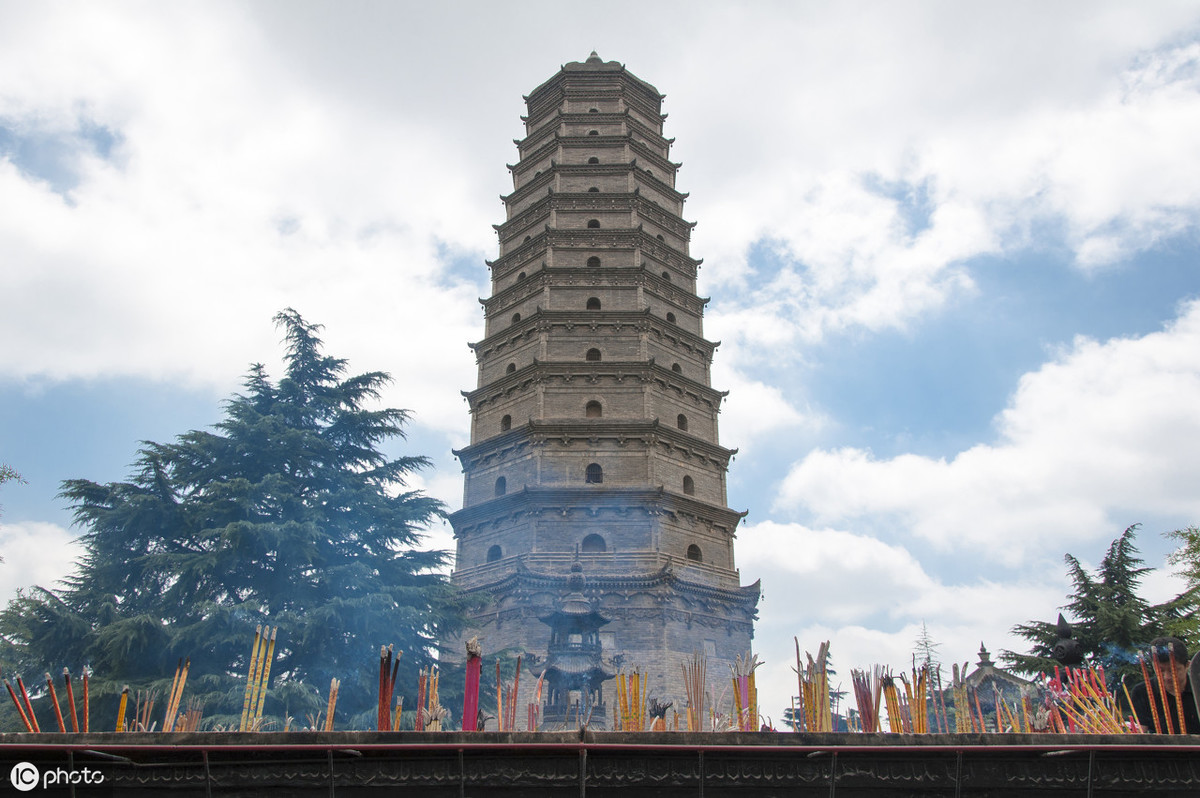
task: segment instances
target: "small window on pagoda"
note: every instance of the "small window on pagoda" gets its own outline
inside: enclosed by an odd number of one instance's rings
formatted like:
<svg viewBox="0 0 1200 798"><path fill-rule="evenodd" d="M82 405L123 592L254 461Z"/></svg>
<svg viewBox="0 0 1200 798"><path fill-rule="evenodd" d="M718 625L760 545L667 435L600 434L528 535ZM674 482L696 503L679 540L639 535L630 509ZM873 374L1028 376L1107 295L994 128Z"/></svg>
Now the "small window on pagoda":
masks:
<svg viewBox="0 0 1200 798"><path fill-rule="evenodd" d="M602 553L607 551L606 543L603 537L598 534L590 534L585 537L581 543L581 551L584 553Z"/></svg>
<svg viewBox="0 0 1200 798"><path fill-rule="evenodd" d="M592 157L589 158L587 163L590 164L599 164L600 162L598 157Z"/></svg>
<svg viewBox="0 0 1200 798"><path fill-rule="evenodd" d="M677 428L684 431L688 431L688 420L685 414L679 414L677 417Z"/></svg>
<svg viewBox="0 0 1200 798"><path fill-rule="evenodd" d="M597 193L599 192L599 188L594 186L588 188L588 192L591 193Z"/></svg>
<svg viewBox="0 0 1200 798"><path fill-rule="evenodd" d="M495 562L502 558L502 548L498 545L493 545L488 549L487 556L487 562Z"/></svg>
<svg viewBox="0 0 1200 798"><path fill-rule="evenodd" d="M516 363L510 363L506 368L506 374L510 374L516 371Z"/></svg>
<svg viewBox="0 0 1200 798"><path fill-rule="evenodd" d="M601 310L601 302L599 298L595 297L591 297L587 300L586 307L587 310Z"/></svg>
<svg viewBox="0 0 1200 798"><path fill-rule="evenodd" d="M585 482L591 484L599 484L603 482L603 473L602 468L599 464L593 463L586 466L585 477Z"/></svg>
<svg viewBox="0 0 1200 798"><path fill-rule="evenodd" d="M586 265L591 268L597 268L601 266L601 260L598 256L593 256L588 258Z"/></svg>
<svg viewBox="0 0 1200 798"><path fill-rule="evenodd" d="M506 414L501 418L500 425L501 431L507 431L511 429L512 421L511 415Z"/></svg>
<svg viewBox="0 0 1200 798"><path fill-rule="evenodd" d="M600 402L595 400L587 402L585 409L585 417L590 418L598 418L602 417L602 406Z"/></svg>
<svg viewBox="0 0 1200 798"><path fill-rule="evenodd" d="M524 239L523 243L526 243L530 241L532 237L527 235Z"/></svg>
<svg viewBox="0 0 1200 798"><path fill-rule="evenodd" d="M597 130L590 130L588 133L589 136L597 136L599 135L599 131Z"/></svg>
<svg viewBox="0 0 1200 798"><path fill-rule="evenodd" d="M525 279L526 275L526 272L522 271L523 272L520 272L517 279L521 280Z"/></svg>
<svg viewBox="0 0 1200 798"><path fill-rule="evenodd" d="M695 544L692 544L687 547L686 556L688 560L696 562L703 562L702 552L699 546Z"/></svg>
<svg viewBox="0 0 1200 798"><path fill-rule="evenodd" d="M666 320L670 323L676 323L676 315L672 312L668 312L666 315Z"/></svg>
<svg viewBox="0 0 1200 798"><path fill-rule="evenodd" d="M495 496L499 497L505 495L506 491L506 478L502 476L496 479L495 484Z"/></svg>
<svg viewBox="0 0 1200 798"><path fill-rule="evenodd" d="M599 109L594 107L589 109L589 113L599 113Z"/></svg>
<svg viewBox="0 0 1200 798"><path fill-rule="evenodd" d="M661 274L662 278L667 281L671 281L671 277L669 272L664 270Z"/></svg>
<svg viewBox="0 0 1200 798"><path fill-rule="evenodd" d="M602 358L600 350L596 348L590 348L585 355L585 360L594 362L601 361Z"/></svg>
<svg viewBox="0 0 1200 798"><path fill-rule="evenodd" d="M671 370L676 373L682 373L682 369L680 363L672 363Z"/></svg>
<svg viewBox="0 0 1200 798"><path fill-rule="evenodd" d="M694 479L690 476L684 476L682 485L684 494L687 495L694 495L695 491Z"/></svg>
<svg viewBox="0 0 1200 798"><path fill-rule="evenodd" d="M600 221L597 219L589 219L586 226L590 229L595 229L600 228Z"/></svg>
<svg viewBox="0 0 1200 798"><path fill-rule="evenodd" d="M664 237L660 234L659 234L657 235L656 236L657 240L666 242L665 241Z"/></svg>
<svg viewBox="0 0 1200 798"><path fill-rule="evenodd" d="M521 315L518 313L514 313L511 320L513 324L518 323L521 319Z"/></svg>

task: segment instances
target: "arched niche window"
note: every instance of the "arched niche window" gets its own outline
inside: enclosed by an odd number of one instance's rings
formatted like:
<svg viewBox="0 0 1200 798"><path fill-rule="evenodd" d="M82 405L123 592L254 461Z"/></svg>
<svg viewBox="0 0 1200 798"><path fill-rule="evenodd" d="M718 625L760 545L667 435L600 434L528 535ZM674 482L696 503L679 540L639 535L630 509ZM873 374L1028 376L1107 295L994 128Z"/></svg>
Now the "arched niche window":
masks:
<svg viewBox="0 0 1200 798"><path fill-rule="evenodd" d="M599 188L594 186L588 188L588 192L591 193L597 193L599 192Z"/></svg>
<svg viewBox="0 0 1200 798"><path fill-rule="evenodd" d="M666 315L666 320L670 323L676 323L676 315L672 312L668 312Z"/></svg>
<svg viewBox="0 0 1200 798"><path fill-rule="evenodd" d="M682 369L680 364L676 362L672 364L671 369L674 373L682 373Z"/></svg>
<svg viewBox="0 0 1200 798"><path fill-rule="evenodd" d="M588 258L586 264L588 267L597 268L601 266L601 259L597 256L593 256Z"/></svg>
<svg viewBox="0 0 1200 798"><path fill-rule="evenodd" d="M502 558L502 548L498 545L493 545L488 550L486 558L487 562L495 562Z"/></svg>
<svg viewBox="0 0 1200 798"><path fill-rule="evenodd" d="M685 414L679 414L676 420L677 424L677 428L684 431L688 431L688 420Z"/></svg>
<svg viewBox="0 0 1200 798"><path fill-rule="evenodd" d="M594 107L589 109L589 113L599 113L599 109Z"/></svg>
<svg viewBox="0 0 1200 798"><path fill-rule="evenodd" d="M597 130L590 130L588 133L589 136L597 136L599 135L599 131Z"/></svg>
<svg viewBox="0 0 1200 798"><path fill-rule="evenodd" d="M592 484L599 484L603 482L603 471L601 465L592 463L586 466L585 475L585 482Z"/></svg>
<svg viewBox="0 0 1200 798"><path fill-rule="evenodd" d="M656 235L657 240L666 242L663 236L664 235L660 234Z"/></svg>
<svg viewBox="0 0 1200 798"><path fill-rule="evenodd" d="M524 280L526 276L526 272L523 271L518 274L518 280Z"/></svg>
<svg viewBox="0 0 1200 798"><path fill-rule="evenodd" d="M497 497L505 495L506 491L506 477L501 476L496 479L494 493Z"/></svg>
<svg viewBox="0 0 1200 798"><path fill-rule="evenodd" d="M703 562L703 558L701 550L699 546L695 544L688 545L686 552L686 558L691 561L699 562Z"/></svg>
<svg viewBox="0 0 1200 798"><path fill-rule="evenodd" d="M602 417L602 404L598 401L593 400L588 402L585 407L585 417L590 418L598 418Z"/></svg>
<svg viewBox="0 0 1200 798"><path fill-rule="evenodd" d="M601 227L599 219L590 219L587 223L587 228L592 229L596 229Z"/></svg>
<svg viewBox="0 0 1200 798"><path fill-rule="evenodd" d="M524 239L523 243L527 243L527 242L531 241L531 236L529 236L527 235Z"/></svg>
<svg viewBox="0 0 1200 798"><path fill-rule="evenodd" d="M684 495L695 495L695 486L693 478L690 476L684 476L682 484Z"/></svg>
<svg viewBox="0 0 1200 798"><path fill-rule="evenodd" d="M586 162L589 164L599 164L600 162L598 157L592 156L594 157L589 157L588 161Z"/></svg>
<svg viewBox="0 0 1200 798"><path fill-rule="evenodd" d="M669 272L664 270L661 274L661 275L663 279L669 282L671 281L671 277Z"/></svg>
<svg viewBox="0 0 1200 798"><path fill-rule="evenodd" d="M511 415L506 414L501 418L500 425L501 431L507 431L511 429L512 421Z"/></svg>
<svg viewBox="0 0 1200 798"><path fill-rule="evenodd" d="M599 298L595 297L589 297L586 303L586 310L601 310L601 302Z"/></svg>
<svg viewBox="0 0 1200 798"><path fill-rule="evenodd" d="M584 553L602 553L607 551L606 542L601 535L593 533L586 536L581 543L581 551Z"/></svg>
<svg viewBox="0 0 1200 798"><path fill-rule="evenodd" d="M514 313L511 319L512 323L516 323L520 321L521 317L520 313Z"/></svg>
<svg viewBox="0 0 1200 798"><path fill-rule="evenodd" d="M602 359L600 350L596 348L591 348L586 351L585 356L585 360L594 362L599 361Z"/></svg>
<svg viewBox="0 0 1200 798"><path fill-rule="evenodd" d="M506 374L510 374L516 371L516 363L510 363L506 368Z"/></svg>

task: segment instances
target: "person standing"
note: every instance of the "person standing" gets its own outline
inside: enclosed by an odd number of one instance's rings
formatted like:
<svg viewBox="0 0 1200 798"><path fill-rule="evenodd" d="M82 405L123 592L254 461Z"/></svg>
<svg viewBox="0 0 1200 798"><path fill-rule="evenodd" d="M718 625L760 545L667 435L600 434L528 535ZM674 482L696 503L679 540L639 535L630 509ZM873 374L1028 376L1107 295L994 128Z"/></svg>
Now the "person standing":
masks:
<svg viewBox="0 0 1200 798"><path fill-rule="evenodd" d="M1200 719L1193 693L1194 685L1190 684L1188 676L1189 657L1185 644L1178 637L1159 637L1150 643L1151 655L1157 663L1157 671L1162 681L1161 687L1152 671L1150 683L1140 682L1129 692L1134 716L1144 732L1156 733L1155 720L1156 715L1162 733L1167 733L1168 728L1177 733L1200 734ZM1183 710L1182 727L1179 712L1181 702Z"/></svg>

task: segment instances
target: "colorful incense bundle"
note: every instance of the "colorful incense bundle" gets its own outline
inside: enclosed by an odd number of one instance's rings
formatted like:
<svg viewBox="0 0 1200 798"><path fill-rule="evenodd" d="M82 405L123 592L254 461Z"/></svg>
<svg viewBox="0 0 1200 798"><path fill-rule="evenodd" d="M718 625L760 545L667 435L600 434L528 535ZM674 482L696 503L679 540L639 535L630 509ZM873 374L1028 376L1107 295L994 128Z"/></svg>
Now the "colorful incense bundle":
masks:
<svg viewBox="0 0 1200 798"><path fill-rule="evenodd" d="M757 695L754 680L754 671L760 664L757 655L748 652L745 661L739 654L731 667L734 698L734 725L740 731L755 731L758 727Z"/></svg>
<svg viewBox="0 0 1200 798"><path fill-rule="evenodd" d="M704 731L703 727L705 718L704 709L706 685L706 656L694 651L690 661L681 664L687 701L687 715L688 731Z"/></svg>
<svg viewBox="0 0 1200 798"><path fill-rule="evenodd" d="M168 732L174 731L184 688L190 667L190 657L185 661L181 658L178 664L168 701L166 713L164 720L163 731Z"/></svg>
<svg viewBox="0 0 1200 798"><path fill-rule="evenodd" d="M618 672L616 679L618 707L617 729L624 731L645 731L645 699L647 674L635 670L631 673L625 674Z"/></svg>
<svg viewBox="0 0 1200 798"><path fill-rule="evenodd" d="M464 700L462 719L462 727L464 731L480 731L478 720L479 710L479 698L482 658L482 650L477 637L472 637L466 644L466 651L467 655Z"/></svg>
<svg viewBox="0 0 1200 798"><path fill-rule="evenodd" d="M273 656L278 630L278 626L271 629L270 639L266 654L265 663L261 668L262 672L257 689L258 694L256 707L254 711L254 719L257 725L261 726L266 694L273 662Z"/></svg>
<svg viewBox="0 0 1200 798"><path fill-rule="evenodd" d="M873 733L881 731L880 714L880 708L883 691L883 680L887 673L883 666L873 665L871 672L851 669L851 680L860 719L862 733Z"/></svg>
<svg viewBox="0 0 1200 798"><path fill-rule="evenodd" d="M1135 732L1123 720L1113 696L1108 693L1102 670L1096 669L1065 669L1065 680L1056 668L1055 678L1047 683L1048 698L1052 706L1052 721L1060 730L1086 734L1121 734ZM1066 717L1066 725L1062 721L1062 717Z"/></svg>
<svg viewBox="0 0 1200 798"><path fill-rule="evenodd" d="M249 723L252 700L252 694L258 666L258 659L262 634L262 624L256 626L245 690L242 715L239 726L239 731L246 731Z"/></svg>
<svg viewBox="0 0 1200 798"><path fill-rule="evenodd" d="M828 640L821 644L815 659L809 652L805 652L807 664L801 661L798 639L794 637L797 665L792 669L797 673L799 706L793 709L793 724L796 731L832 731L832 717L827 669L828 656L830 644Z"/></svg>
<svg viewBox="0 0 1200 798"><path fill-rule="evenodd" d="M333 678L331 682L325 717L324 731L333 731L333 726L334 716L340 683L339 679Z"/></svg>
<svg viewBox="0 0 1200 798"><path fill-rule="evenodd" d="M522 657L518 656L516 662L513 680L506 682L502 681L500 677L500 664L497 660L497 672L498 698L502 700L503 709L498 708L497 716L499 729L503 731L516 731L516 713Z"/></svg>
<svg viewBox="0 0 1200 798"><path fill-rule="evenodd" d="M377 725L377 731L393 730L394 723L390 711L396 676L398 672L400 653L394 653L393 646L389 644L386 648L381 645L378 684Z"/></svg>

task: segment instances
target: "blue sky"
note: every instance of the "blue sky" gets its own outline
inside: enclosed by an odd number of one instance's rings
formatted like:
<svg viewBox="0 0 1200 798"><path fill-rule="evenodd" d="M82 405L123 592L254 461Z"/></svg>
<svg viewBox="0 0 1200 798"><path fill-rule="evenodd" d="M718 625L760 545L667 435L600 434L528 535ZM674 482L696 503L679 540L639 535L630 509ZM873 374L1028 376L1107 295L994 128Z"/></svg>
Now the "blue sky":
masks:
<svg viewBox="0 0 1200 798"><path fill-rule="evenodd" d="M270 318L287 305L326 327L327 348L359 370L387 370L397 378L386 402L416 412L406 450L435 459L421 486L453 507L461 501L461 474L449 451L467 441L468 416L458 390L475 386L473 355L495 238L526 92L594 48L660 88L692 221L709 339L720 340L713 386L732 392L721 418L721 442L739 449L728 480L730 506L751 511L737 542L743 581L764 580L758 637L765 705L783 707L793 686L787 664L793 636L810 652L829 639L839 672L876 663L905 667L922 622L949 663L1015 645L1008 628L1031 618L1053 618L1067 591L1063 553L1093 564L1123 527L1141 521L1147 596L1162 601L1181 587L1166 568L1163 532L1200 521L1200 35L1200 8L1193 3L819 4L611 3L602 19L552 3L523 3L521 15L484 3L432 8L406 3L0 4L0 336L0 457L29 480L0 490L0 594L61 577L73 557L69 511L55 496L61 479L121 480L139 445L212 424L252 361L278 372L280 346ZM449 546L446 530L436 529L430 544Z"/></svg>

